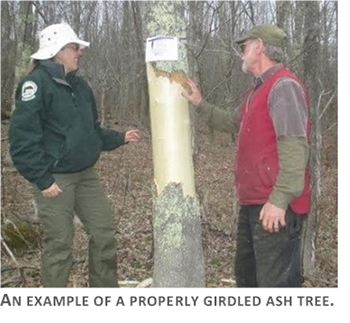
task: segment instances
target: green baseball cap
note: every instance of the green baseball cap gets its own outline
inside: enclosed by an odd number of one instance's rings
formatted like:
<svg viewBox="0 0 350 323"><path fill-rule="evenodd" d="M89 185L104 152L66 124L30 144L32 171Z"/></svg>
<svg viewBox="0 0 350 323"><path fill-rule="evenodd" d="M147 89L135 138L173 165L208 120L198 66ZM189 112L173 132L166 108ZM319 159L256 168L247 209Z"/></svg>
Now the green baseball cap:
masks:
<svg viewBox="0 0 350 323"><path fill-rule="evenodd" d="M234 41L239 44L244 42L250 39L256 39L260 38L263 42L277 47L284 47L284 40L285 40L287 36L283 30L274 25L271 25L263 24L254 27L250 30L243 36L236 40Z"/></svg>

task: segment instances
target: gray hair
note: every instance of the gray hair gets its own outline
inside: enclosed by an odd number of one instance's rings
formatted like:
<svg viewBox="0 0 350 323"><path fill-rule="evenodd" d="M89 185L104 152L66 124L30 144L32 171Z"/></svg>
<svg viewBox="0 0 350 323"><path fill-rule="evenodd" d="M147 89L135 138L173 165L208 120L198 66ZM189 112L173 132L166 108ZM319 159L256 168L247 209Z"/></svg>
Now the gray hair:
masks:
<svg viewBox="0 0 350 323"><path fill-rule="evenodd" d="M31 59L26 69L26 74L28 75L33 71L40 65L40 61L35 59Z"/></svg>
<svg viewBox="0 0 350 323"><path fill-rule="evenodd" d="M281 47L277 47L269 44L264 43L265 47L264 49L264 53L267 57L276 62L279 63L284 61L285 55L284 51Z"/></svg>

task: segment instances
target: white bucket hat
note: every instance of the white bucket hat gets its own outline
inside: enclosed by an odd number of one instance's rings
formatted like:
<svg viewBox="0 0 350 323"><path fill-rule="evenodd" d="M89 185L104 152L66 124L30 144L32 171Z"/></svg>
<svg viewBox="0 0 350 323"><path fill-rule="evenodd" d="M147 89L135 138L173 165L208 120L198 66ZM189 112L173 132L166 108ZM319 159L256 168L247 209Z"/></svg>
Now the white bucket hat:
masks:
<svg viewBox="0 0 350 323"><path fill-rule="evenodd" d="M41 31L39 35L39 50L30 57L33 59L42 60L49 59L53 57L66 45L70 43L76 43L80 45L80 49L81 48L89 47L90 43L79 39L77 35L69 25L64 23L51 25Z"/></svg>

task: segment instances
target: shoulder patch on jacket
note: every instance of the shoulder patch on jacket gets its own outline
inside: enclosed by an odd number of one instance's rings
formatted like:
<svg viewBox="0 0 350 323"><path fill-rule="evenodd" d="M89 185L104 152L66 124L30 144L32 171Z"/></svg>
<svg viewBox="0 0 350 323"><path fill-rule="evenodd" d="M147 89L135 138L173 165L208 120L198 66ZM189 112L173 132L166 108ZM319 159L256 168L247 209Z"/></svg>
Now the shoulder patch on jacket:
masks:
<svg viewBox="0 0 350 323"><path fill-rule="evenodd" d="M29 101L35 98L36 97L35 94L36 93L38 88L36 84L32 81L27 81L23 84L22 89L22 101Z"/></svg>

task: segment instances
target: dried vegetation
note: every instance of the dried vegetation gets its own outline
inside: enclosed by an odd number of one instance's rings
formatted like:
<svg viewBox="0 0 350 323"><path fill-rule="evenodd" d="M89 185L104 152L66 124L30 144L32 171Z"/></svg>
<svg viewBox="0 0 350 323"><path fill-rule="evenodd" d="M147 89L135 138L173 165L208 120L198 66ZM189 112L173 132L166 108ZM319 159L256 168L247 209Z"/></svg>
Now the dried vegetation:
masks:
<svg viewBox="0 0 350 323"><path fill-rule="evenodd" d="M143 140L135 144L130 144L109 153L103 153L96 167L100 175L114 212L115 225L117 229L118 281L143 281L152 276L152 261L153 257L152 236L152 160L151 143L149 131L143 129ZM197 192L202 203L203 242L206 266L207 287L234 287L233 260L235 249L236 221L237 208L234 189L232 168L234 155L234 142L229 135L218 133L210 134L206 125L199 125L198 142L199 152L195 164ZM36 221L35 207L32 198L30 185L7 164L7 125L3 123L2 130L2 236L12 252L12 257L2 243L1 256L1 286L6 287L40 287L40 224L29 225L31 234L21 236L12 229L12 237L5 229L10 221L20 226L27 222L32 223ZM332 146L332 154L322 168L322 192L321 217L319 223L317 253L317 276L305 281L304 287L338 287L338 274L337 189L337 153ZM88 240L79 222L75 220L74 261L69 283L69 287L86 287L88 283L87 248ZM22 245L17 246L10 241L15 235Z"/></svg>

